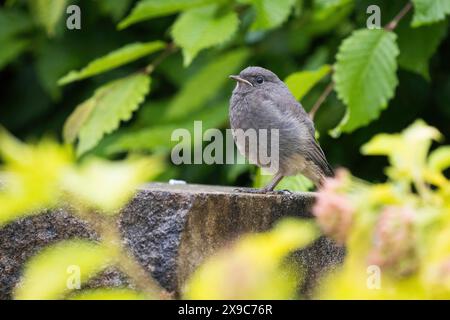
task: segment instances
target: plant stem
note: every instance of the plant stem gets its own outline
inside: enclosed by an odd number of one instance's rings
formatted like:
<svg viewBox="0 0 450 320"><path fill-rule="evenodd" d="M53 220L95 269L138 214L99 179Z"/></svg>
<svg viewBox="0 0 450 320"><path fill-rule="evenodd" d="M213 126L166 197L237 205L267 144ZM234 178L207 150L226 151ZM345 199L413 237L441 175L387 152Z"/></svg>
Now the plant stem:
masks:
<svg viewBox="0 0 450 320"><path fill-rule="evenodd" d="M330 82L320 96L316 102L311 109L309 113L310 116L313 121L317 111L329 95L332 91L334 88L334 82Z"/></svg>
<svg viewBox="0 0 450 320"><path fill-rule="evenodd" d="M159 56L155 58L155 60L144 68L143 72L146 74L151 74L159 64L160 64L170 55L178 50L178 47L172 42L168 43L165 49Z"/></svg>
<svg viewBox="0 0 450 320"><path fill-rule="evenodd" d="M397 26L400 21L412 8L412 2L408 1L408 2L401 10L393 19L393 20L388 23L384 28L388 31L393 31Z"/></svg>

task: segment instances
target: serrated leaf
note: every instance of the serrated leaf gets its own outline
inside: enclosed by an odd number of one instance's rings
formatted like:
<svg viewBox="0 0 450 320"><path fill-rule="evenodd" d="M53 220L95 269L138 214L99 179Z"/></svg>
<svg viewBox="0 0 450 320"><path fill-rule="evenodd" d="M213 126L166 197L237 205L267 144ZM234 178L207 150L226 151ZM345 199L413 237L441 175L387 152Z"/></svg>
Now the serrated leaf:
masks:
<svg viewBox="0 0 450 320"><path fill-rule="evenodd" d="M240 69L250 53L245 49L239 49L224 54L218 57L212 62L208 64L187 81L179 93L175 97L168 107L165 116L169 119L178 119L183 117L188 114L201 108L212 98L217 95L218 90L227 82L231 80L227 77Z"/></svg>
<svg viewBox="0 0 450 320"><path fill-rule="evenodd" d="M76 108L74 112L69 116L64 125L63 130L63 138L66 143L74 143L80 130L90 116L92 112L96 105L96 99L89 99L84 102Z"/></svg>
<svg viewBox="0 0 450 320"><path fill-rule="evenodd" d="M137 74L108 83L97 90L92 98L95 104L94 108L90 113L90 115L82 125L78 133L79 143L77 149L77 154L80 155L94 147L102 139L104 135L112 132L117 129L121 121L125 121L130 119L133 113L143 101L150 88L150 77L143 74ZM71 135L75 134L72 131Z"/></svg>
<svg viewBox="0 0 450 320"><path fill-rule="evenodd" d="M448 23L445 20L444 22L436 23L429 26L424 26L417 28L411 28L408 23L400 24L396 30L398 35L398 42L400 53L398 60L400 67L419 74L429 80L429 72L428 68L429 60L437 49L439 45L446 35Z"/></svg>
<svg viewBox="0 0 450 320"><path fill-rule="evenodd" d="M431 24L445 19L446 15L450 14L450 0L412 0L414 7L414 14L412 24L413 28L414 27Z"/></svg>
<svg viewBox="0 0 450 320"><path fill-rule="evenodd" d="M316 84L328 74L330 73L331 69L330 65L325 65L316 70L308 70L294 73L290 75L286 78L285 82L287 86L297 100L301 100Z"/></svg>
<svg viewBox="0 0 450 320"><path fill-rule="evenodd" d="M251 29L252 31L272 29L277 27L281 25L289 16L297 0L281 0L277 1L269 0L241 0L241 2L253 5L255 9L256 13L256 17L252 24Z"/></svg>
<svg viewBox="0 0 450 320"><path fill-rule="evenodd" d="M184 65L188 66L199 52L204 49L220 44L230 39L238 29L239 20L235 12L231 11L219 14L217 5L210 6L192 9L185 12L177 19L173 26L172 33L175 43L181 47L183 51Z"/></svg>
<svg viewBox="0 0 450 320"><path fill-rule="evenodd" d="M179 142L171 141L171 136L174 130L181 128L186 129L190 132L192 138L194 133L194 121L201 121L203 131L212 128L220 128L227 122L228 116L228 102L223 102L211 107L206 107L198 112L196 112L189 116L183 117L181 122L175 123L167 123L166 119L162 119L163 124L138 130L134 130L123 133L116 138L110 145L106 146L106 153L111 154L127 151L168 151Z"/></svg>
<svg viewBox="0 0 450 320"><path fill-rule="evenodd" d="M45 28L49 36L53 36L55 32L55 28L60 19L65 11L67 6L67 0L34 0L28 2L30 6L30 11L34 16L37 23Z"/></svg>
<svg viewBox="0 0 450 320"><path fill-rule="evenodd" d="M119 23L118 28L121 29L127 28L129 26L138 22L158 17L169 15L192 8L209 4L222 1L214 0L163 0L165 1L157 0L140 0L136 5L129 16Z"/></svg>
<svg viewBox="0 0 450 320"><path fill-rule="evenodd" d="M78 276L82 284L111 263L112 253L105 247L88 241L80 240L74 240L72 241L64 241L43 250L27 262L22 280L19 284L14 293L14 298L21 300L35 299L39 300L48 299L60 299L71 290L70 288Z"/></svg>
<svg viewBox="0 0 450 320"><path fill-rule="evenodd" d="M396 74L397 66L396 58L399 52L396 42L396 34L379 28L373 30L357 30L341 44L337 57L333 78L338 96L347 106L347 112L340 124L333 130L335 135L341 132L350 132L369 123L377 118L382 110L386 108L388 102L394 95L394 90L398 83Z"/></svg>
<svg viewBox="0 0 450 320"><path fill-rule="evenodd" d="M58 81L58 85L63 85L99 74L126 64L141 58L164 48L164 43L160 41L152 41L154 42L142 43L137 43L129 44L106 55L93 61L80 71L72 71Z"/></svg>

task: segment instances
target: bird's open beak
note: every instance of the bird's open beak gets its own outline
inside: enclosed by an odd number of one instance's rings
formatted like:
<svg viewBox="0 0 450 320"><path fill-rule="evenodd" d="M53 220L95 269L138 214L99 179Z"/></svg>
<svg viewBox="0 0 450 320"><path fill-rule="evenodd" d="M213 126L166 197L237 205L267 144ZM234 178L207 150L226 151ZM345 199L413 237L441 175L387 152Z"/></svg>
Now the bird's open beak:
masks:
<svg viewBox="0 0 450 320"><path fill-rule="evenodd" d="M241 83L244 83L253 87L253 84L247 80L240 77L236 75L230 75L229 78L230 78L237 81Z"/></svg>

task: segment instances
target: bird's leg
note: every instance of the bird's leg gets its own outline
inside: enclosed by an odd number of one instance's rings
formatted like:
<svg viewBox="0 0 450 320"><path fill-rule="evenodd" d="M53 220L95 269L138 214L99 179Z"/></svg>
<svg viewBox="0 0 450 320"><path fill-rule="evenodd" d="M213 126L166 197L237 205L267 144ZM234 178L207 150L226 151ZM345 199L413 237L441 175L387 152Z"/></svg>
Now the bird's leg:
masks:
<svg viewBox="0 0 450 320"><path fill-rule="evenodd" d="M269 184L265 186L265 187L261 189L261 192L265 193L273 191L274 188L276 187L283 177L284 176L280 174L276 174Z"/></svg>
<svg viewBox="0 0 450 320"><path fill-rule="evenodd" d="M283 175L279 174L277 174L271 181L270 183L263 188L259 189L249 188L239 188L233 189L238 192L249 193L263 194L268 193L273 191L273 190L283 177ZM279 193L286 193L286 191L282 191Z"/></svg>

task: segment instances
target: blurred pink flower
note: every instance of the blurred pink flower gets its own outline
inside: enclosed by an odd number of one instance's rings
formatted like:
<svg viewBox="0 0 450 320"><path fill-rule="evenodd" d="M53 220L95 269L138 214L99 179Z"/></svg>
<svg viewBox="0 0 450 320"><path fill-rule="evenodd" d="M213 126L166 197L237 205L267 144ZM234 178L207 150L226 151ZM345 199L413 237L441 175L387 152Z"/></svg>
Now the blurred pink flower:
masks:
<svg viewBox="0 0 450 320"><path fill-rule="evenodd" d="M372 250L369 254L368 259L368 264L373 264L398 276L408 275L416 269L418 264L416 252L416 237L414 223L415 213L411 208L405 207L386 207L381 214L375 227Z"/></svg>
<svg viewBox="0 0 450 320"><path fill-rule="evenodd" d="M339 169L334 178L326 178L322 187L317 194L316 201L313 207L313 213L315 216L319 225L325 234L334 239L339 244L343 245L346 240L352 224L353 216L355 210L347 196L343 193L343 189L348 185L349 177L348 171L344 169Z"/></svg>

